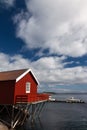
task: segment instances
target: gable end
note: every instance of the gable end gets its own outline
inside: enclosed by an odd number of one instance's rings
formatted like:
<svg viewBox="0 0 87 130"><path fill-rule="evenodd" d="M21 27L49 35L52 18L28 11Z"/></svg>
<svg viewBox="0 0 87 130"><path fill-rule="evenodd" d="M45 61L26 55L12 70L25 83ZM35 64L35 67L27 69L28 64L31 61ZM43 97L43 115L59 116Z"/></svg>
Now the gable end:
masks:
<svg viewBox="0 0 87 130"><path fill-rule="evenodd" d="M36 77L32 71L33 70L29 69L27 70L17 78L16 77L16 82L17 82L25 76L26 74L30 72L32 76L38 85L39 83Z"/></svg>

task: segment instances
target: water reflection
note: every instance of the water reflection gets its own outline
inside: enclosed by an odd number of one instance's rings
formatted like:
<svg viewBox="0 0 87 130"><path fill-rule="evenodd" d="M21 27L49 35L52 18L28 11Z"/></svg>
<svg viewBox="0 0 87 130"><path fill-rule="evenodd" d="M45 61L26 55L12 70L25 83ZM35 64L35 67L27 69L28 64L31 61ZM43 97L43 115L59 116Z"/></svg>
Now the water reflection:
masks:
<svg viewBox="0 0 87 130"><path fill-rule="evenodd" d="M40 119L41 118L38 118L32 121L28 120L25 124L24 126L24 130L44 130L43 124L42 123Z"/></svg>

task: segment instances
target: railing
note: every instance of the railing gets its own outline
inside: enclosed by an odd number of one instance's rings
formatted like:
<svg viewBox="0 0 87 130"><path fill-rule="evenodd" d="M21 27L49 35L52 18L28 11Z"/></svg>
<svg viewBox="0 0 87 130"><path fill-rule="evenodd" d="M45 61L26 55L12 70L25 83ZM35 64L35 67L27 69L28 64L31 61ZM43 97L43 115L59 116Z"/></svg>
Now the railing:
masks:
<svg viewBox="0 0 87 130"><path fill-rule="evenodd" d="M35 94L37 95L33 95L29 96L29 102L36 102L40 101L47 100L49 99L49 95L45 94Z"/></svg>
<svg viewBox="0 0 87 130"><path fill-rule="evenodd" d="M23 103L28 102L28 96L26 95L17 95L16 98L16 103Z"/></svg>
<svg viewBox="0 0 87 130"><path fill-rule="evenodd" d="M49 95L45 94L35 94L31 95L32 94L28 95L17 95L16 98L16 103L26 103L37 102L47 100L49 99Z"/></svg>

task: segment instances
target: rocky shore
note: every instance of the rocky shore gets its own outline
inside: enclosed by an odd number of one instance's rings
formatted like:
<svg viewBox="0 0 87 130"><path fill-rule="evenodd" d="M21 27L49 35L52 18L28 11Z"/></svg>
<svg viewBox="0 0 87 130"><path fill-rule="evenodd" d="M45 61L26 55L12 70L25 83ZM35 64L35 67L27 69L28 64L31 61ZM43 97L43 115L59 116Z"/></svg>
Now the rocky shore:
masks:
<svg viewBox="0 0 87 130"><path fill-rule="evenodd" d="M0 122L0 130L9 130L7 126Z"/></svg>

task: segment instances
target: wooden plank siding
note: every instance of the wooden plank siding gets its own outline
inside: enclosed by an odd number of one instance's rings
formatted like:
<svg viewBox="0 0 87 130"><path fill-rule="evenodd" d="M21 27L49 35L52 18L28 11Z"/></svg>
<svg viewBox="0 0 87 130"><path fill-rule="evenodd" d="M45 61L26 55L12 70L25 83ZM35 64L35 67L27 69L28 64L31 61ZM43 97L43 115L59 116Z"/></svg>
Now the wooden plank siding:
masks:
<svg viewBox="0 0 87 130"><path fill-rule="evenodd" d="M14 102L14 91L15 85L15 81L11 80L9 81L0 81L0 104L13 104Z"/></svg>

